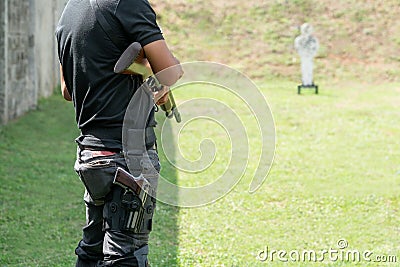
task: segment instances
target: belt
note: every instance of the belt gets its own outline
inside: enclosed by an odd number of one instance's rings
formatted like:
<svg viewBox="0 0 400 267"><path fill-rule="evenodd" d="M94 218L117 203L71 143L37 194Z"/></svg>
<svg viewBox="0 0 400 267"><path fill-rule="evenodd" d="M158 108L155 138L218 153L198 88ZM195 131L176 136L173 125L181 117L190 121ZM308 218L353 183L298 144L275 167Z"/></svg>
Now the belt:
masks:
<svg viewBox="0 0 400 267"><path fill-rule="evenodd" d="M100 150L95 150L91 147L87 147L81 146L81 152L79 153L85 153L90 154L92 158L96 157L111 156L122 153L122 151L118 151ZM147 150L157 150L157 146L158 145L154 144L153 145L147 148Z"/></svg>
<svg viewBox="0 0 400 267"><path fill-rule="evenodd" d="M92 157L108 156L110 156L118 154L117 152L109 151L90 151L92 155Z"/></svg>
<svg viewBox="0 0 400 267"><path fill-rule="evenodd" d="M80 151L81 156L82 155L86 155L88 157L93 158L98 157L111 156L122 153L120 152L115 151L101 150L84 149Z"/></svg>

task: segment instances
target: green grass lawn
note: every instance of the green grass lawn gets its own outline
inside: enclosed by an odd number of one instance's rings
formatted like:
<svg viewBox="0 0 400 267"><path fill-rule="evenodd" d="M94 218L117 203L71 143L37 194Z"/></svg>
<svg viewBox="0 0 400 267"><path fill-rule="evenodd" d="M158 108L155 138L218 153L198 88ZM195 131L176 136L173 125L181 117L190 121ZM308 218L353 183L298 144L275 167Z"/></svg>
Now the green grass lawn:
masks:
<svg viewBox="0 0 400 267"><path fill-rule="evenodd" d="M317 96L307 91L301 96L297 95L296 84L282 81L263 81L260 87L271 107L275 120L277 132L277 145L275 161L267 180L254 195L247 192L260 150L256 131L250 139L249 167L240 183L229 195L213 204L200 208L185 209L159 204L156 215L156 223L151 240L151 266L351 266L386 266L391 264L341 262L307 263L295 262L283 263L278 260L262 262L255 257L264 249L291 251L337 249L338 239L347 239L350 250L373 251L374 255L395 255L400 260L400 109L400 85L321 84L321 93ZM84 223L83 188L73 169L75 154L74 139L77 133L71 104L63 101L59 95L40 102L38 109L0 129L0 266L73 266L75 259L73 251L81 235L80 230ZM205 136L194 129L206 129L217 145L216 167L194 176L173 169L162 154L163 176L185 187L211 182L221 169L217 167L226 160L221 152L230 147L223 130L208 123L199 123L181 132L180 145L181 153L191 161L199 157L198 144ZM177 92L178 102L195 96ZM247 114L244 109L239 115L245 119ZM253 129L250 117L248 129Z"/></svg>

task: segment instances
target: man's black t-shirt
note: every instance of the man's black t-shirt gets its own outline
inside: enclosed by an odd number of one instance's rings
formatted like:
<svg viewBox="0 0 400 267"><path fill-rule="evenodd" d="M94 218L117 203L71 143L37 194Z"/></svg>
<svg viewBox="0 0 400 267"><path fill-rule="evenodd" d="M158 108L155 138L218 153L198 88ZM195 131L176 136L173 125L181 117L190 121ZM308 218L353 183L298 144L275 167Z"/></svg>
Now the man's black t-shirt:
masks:
<svg viewBox="0 0 400 267"><path fill-rule="evenodd" d="M110 40L97 21L89 0L69 0L60 19L56 32L58 47L59 60L63 68L64 79L68 90L73 99L76 115L76 121L82 134L76 139L78 143L85 146L102 147L113 149L122 149L122 125L126 109L133 94L140 84L140 77L116 74L113 72L114 66L123 51ZM115 35L126 48L133 42L138 42L143 46L155 41L163 39L162 33L156 22L156 15L147 0L97 0L100 7L101 12L115 29Z"/></svg>

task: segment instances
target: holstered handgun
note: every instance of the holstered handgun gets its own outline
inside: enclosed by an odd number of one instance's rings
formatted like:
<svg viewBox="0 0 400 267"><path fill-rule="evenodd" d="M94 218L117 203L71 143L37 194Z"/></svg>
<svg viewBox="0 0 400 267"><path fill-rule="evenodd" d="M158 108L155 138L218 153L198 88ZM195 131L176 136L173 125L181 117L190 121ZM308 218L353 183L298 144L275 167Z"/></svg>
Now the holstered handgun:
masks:
<svg viewBox="0 0 400 267"><path fill-rule="evenodd" d="M125 210L123 218L121 222L123 230L130 231L137 233L143 233L151 231L152 225L152 219L155 203L155 199L150 195L151 185L141 174L139 177L135 177L121 168L118 168L115 175L114 184L121 187L126 191L123 193L121 205L124 210Z"/></svg>

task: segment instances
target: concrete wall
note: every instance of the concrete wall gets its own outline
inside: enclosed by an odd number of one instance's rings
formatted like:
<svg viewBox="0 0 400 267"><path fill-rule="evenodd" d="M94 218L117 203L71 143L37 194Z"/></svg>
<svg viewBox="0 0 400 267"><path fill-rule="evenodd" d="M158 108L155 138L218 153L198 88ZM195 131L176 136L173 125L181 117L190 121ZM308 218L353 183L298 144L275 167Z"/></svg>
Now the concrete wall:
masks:
<svg viewBox="0 0 400 267"><path fill-rule="evenodd" d="M5 108L6 98L6 93L5 86L6 88L5 67L5 37L4 39L5 33L4 35L5 27L5 12L4 11L6 7L6 5L5 1L1 0L0 1L0 123L4 121L5 112L6 106Z"/></svg>
<svg viewBox="0 0 400 267"><path fill-rule="evenodd" d="M36 107L38 98L48 96L53 93L53 89L59 83L59 70L54 35L55 27L66 1L64 0L51 1L45 0L0 0L0 113L1 123L5 123L15 118Z"/></svg>
<svg viewBox="0 0 400 267"><path fill-rule="evenodd" d="M40 16L36 16L35 21L36 25L35 30L35 42L36 66L38 74L38 90L39 96L49 96L53 91L54 86L59 82L59 62L55 52L51 54L51 51L56 51L56 46L54 32L60 16L66 1L35 0L36 4L35 11L36 14L40 14ZM43 74L43 70L47 70L47 74ZM46 6L49 8L42 8Z"/></svg>

